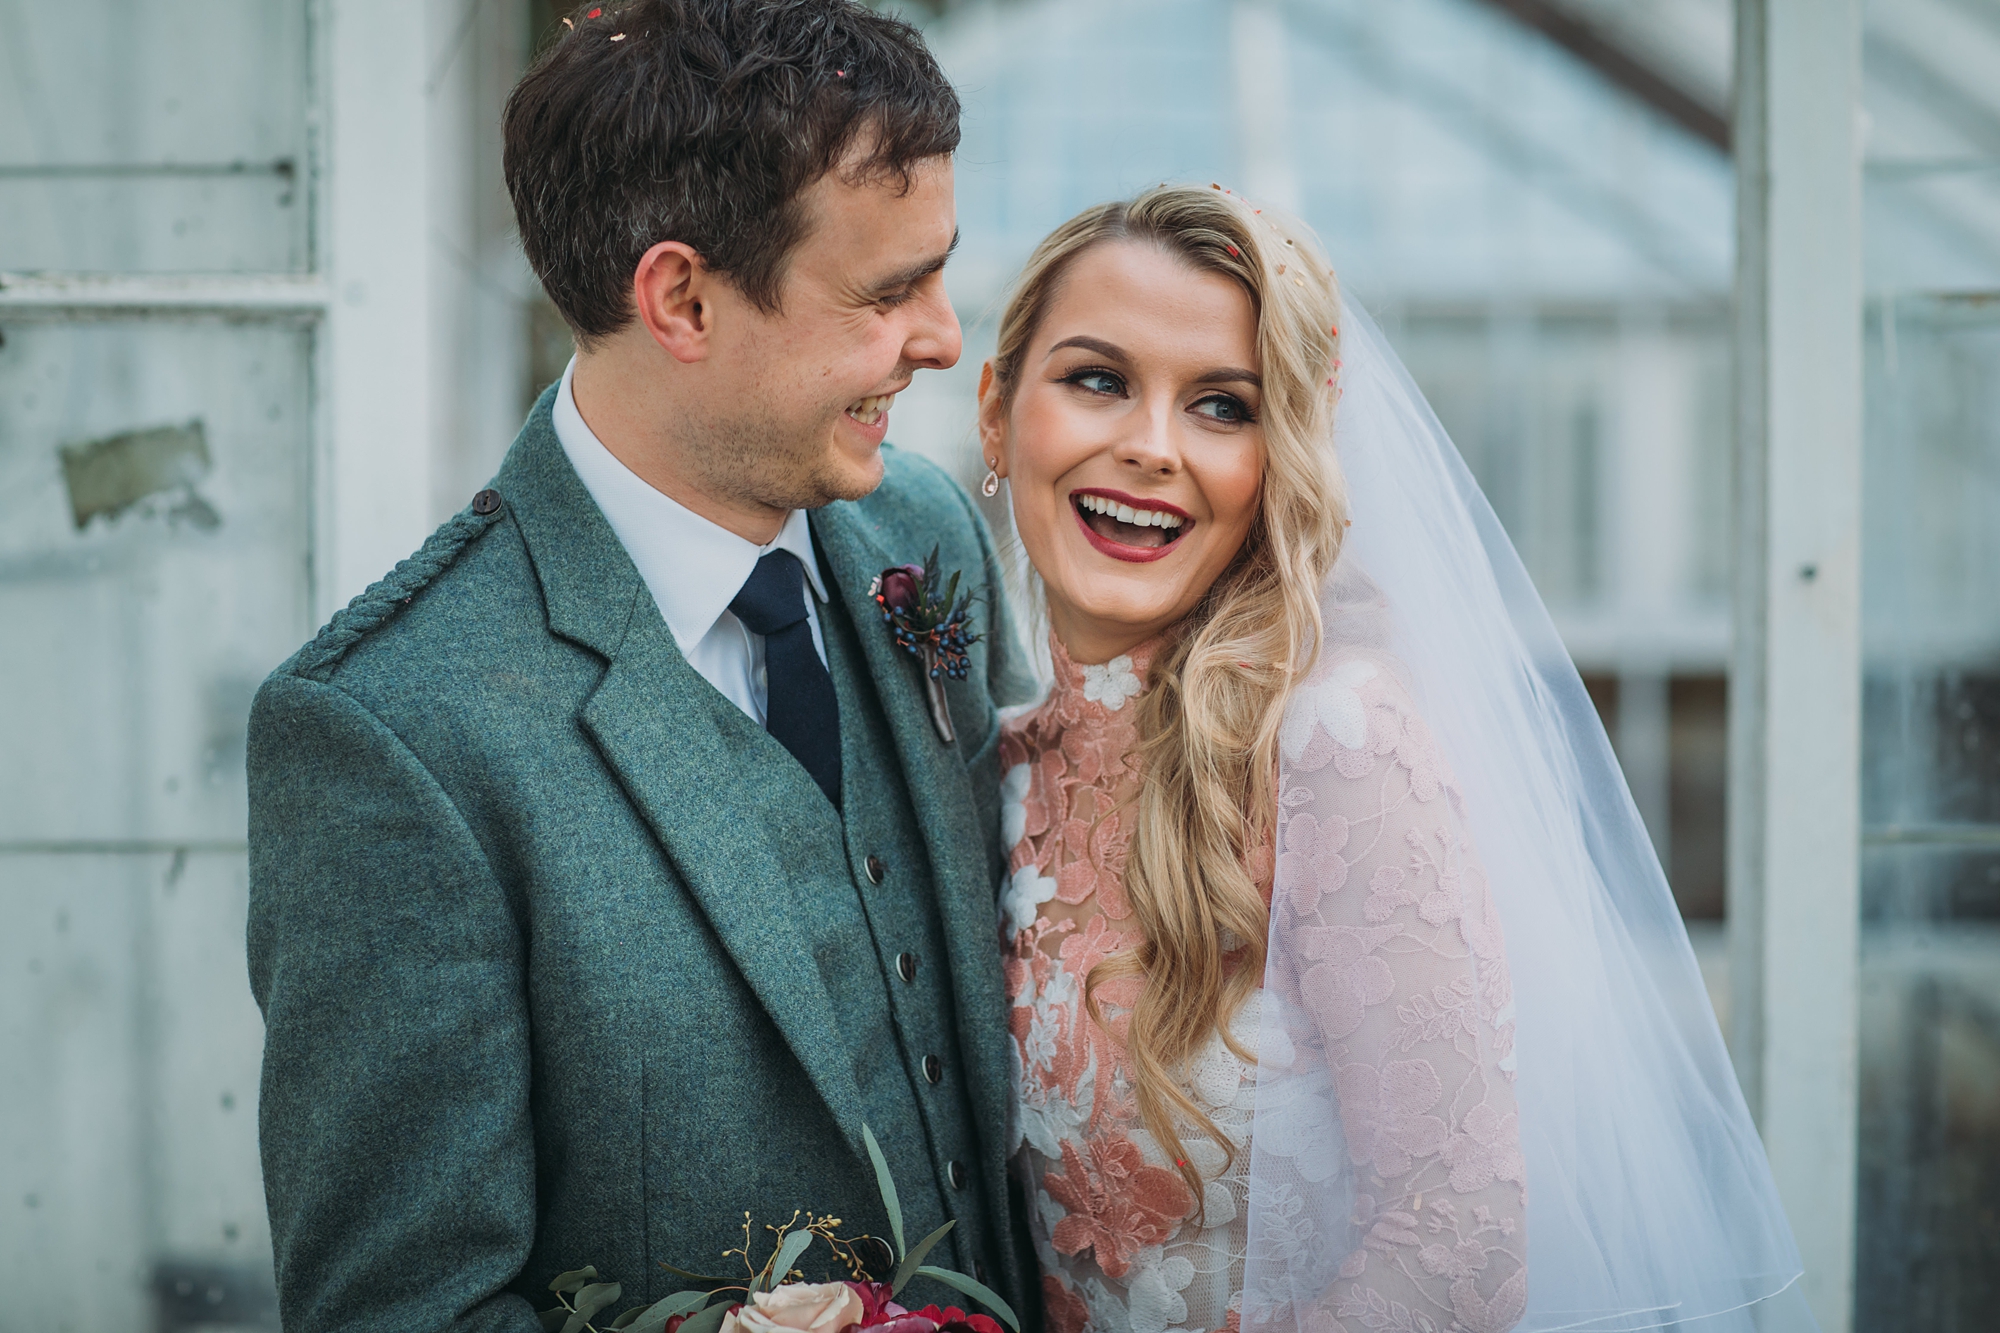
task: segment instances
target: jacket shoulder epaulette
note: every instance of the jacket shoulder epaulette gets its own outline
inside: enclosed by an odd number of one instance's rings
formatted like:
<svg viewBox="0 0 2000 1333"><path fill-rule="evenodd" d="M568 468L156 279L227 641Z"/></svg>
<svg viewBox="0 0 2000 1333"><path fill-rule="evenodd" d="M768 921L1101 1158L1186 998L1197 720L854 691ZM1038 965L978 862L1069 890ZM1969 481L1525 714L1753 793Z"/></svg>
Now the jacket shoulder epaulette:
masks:
<svg viewBox="0 0 2000 1333"><path fill-rule="evenodd" d="M458 559L462 552L496 522L504 509L497 491L481 490L470 505L437 529L416 552L338 611L316 637L296 654L291 664L292 674L326 683L351 648L410 604L417 594Z"/></svg>

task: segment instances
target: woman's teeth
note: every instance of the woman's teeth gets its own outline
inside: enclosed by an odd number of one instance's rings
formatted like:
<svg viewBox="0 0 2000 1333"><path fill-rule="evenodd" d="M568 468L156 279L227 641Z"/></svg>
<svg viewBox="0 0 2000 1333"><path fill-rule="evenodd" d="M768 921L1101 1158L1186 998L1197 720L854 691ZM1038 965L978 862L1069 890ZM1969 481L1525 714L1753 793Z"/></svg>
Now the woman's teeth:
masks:
<svg viewBox="0 0 2000 1333"><path fill-rule="evenodd" d="M1082 519L1095 534L1104 539L1124 546L1147 549L1156 549L1173 543L1184 534L1186 519L1181 515L1163 510L1132 506L1096 494L1072 493L1072 498Z"/></svg>
<svg viewBox="0 0 2000 1333"><path fill-rule="evenodd" d="M863 399L846 409L848 415L864 426L871 426L877 423L888 410L893 401L895 394L873 396Z"/></svg>
<svg viewBox="0 0 2000 1333"><path fill-rule="evenodd" d="M1171 530L1180 528L1184 521L1181 516L1162 510L1136 508L1095 495L1082 494L1075 497L1077 503L1085 512L1107 515L1124 524L1143 527L1153 526Z"/></svg>

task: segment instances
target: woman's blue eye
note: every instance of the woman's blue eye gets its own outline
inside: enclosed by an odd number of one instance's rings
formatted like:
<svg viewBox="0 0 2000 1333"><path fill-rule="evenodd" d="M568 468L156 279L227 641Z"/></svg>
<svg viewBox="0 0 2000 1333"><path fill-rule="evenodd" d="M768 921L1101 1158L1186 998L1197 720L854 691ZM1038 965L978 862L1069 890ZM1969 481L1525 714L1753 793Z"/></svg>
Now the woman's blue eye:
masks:
<svg viewBox="0 0 2000 1333"><path fill-rule="evenodd" d="M1122 379L1114 373L1099 369L1088 369L1073 373L1065 378L1065 382L1078 386L1090 392L1108 395L1122 394L1124 387Z"/></svg>
<svg viewBox="0 0 2000 1333"><path fill-rule="evenodd" d="M1254 421L1254 415L1243 401L1230 395L1216 394L1197 401L1191 409L1216 421L1232 424L1242 424Z"/></svg>

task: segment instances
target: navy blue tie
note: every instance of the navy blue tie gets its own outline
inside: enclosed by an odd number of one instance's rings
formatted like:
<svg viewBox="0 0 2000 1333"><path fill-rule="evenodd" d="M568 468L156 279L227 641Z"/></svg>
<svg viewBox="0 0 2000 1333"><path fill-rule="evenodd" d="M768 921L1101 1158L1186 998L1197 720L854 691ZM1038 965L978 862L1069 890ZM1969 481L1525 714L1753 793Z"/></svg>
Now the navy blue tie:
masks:
<svg viewBox="0 0 2000 1333"><path fill-rule="evenodd" d="M764 637L767 687L767 731L799 761L837 810L840 806L841 772L838 703L828 670L814 647L805 599L803 566L793 553L779 549L762 557L729 608L750 631Z"/></svg>

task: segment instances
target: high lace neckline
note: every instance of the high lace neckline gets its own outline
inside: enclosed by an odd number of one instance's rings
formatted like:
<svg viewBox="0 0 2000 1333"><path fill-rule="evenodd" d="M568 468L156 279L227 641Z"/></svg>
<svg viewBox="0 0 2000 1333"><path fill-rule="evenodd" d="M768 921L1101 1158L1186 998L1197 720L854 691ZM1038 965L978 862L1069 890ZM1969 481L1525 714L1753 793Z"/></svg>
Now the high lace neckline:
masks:
<svg viewBox="0 0 2000 1333"><path fill-rule="evenodd" d="M1127 704L1145 692L1150 668L1166 636L1157 635L1100 665L1077 663L1053 629L1048 634L1054 679L1047 705L1062 713L1073 715L1087 704L1112 713L1122 712Z"/></svg>

